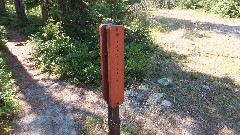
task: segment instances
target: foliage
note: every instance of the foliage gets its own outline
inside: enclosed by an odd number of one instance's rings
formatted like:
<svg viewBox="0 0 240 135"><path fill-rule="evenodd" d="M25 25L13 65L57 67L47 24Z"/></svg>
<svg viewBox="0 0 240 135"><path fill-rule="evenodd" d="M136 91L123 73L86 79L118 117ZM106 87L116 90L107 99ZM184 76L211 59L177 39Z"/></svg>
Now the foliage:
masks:
<svg viewBox="0 0 240 135"><path fill-rule="evenodd" d="M7 40L8 33L5 27L4 26L0 26L0 46L5 44L5 43Z"/></svg>
<svg viewBox="0 0 240 135"><path fill-rule="evenodd" d="M200 8L200 5L197 3L201 0L178 0L177 2L177 6L184 9L195 9Z"/></svg>
<svg viewBox="0 0 240 135"><path fill-rule="evenodd" d="M11 122L13 119L17 111L17 106L15 102L14 101L16 98L15 94L16 96L14 85L15 81L13 78L8 66L7 67L7 62L5 57L1 51L0 53L0 134L7 132L11 130Z"/></svg>
<svg viewBox="0 0 240 135"><path fill-rule="evenodd" d="M100 62L99 59L98 45L92 46L91 43L84 43L74 39L71 39L70 37L59 31L54 32L56 33L51 33L50 27L52 24L51 22L42 29L42 33L38 33L32 40L33 46L33 55L37 63L40 68L47 71L51 73L59 74L61 76L67 76L71 78L74 83L84 82L88 83L92 82L93 83L99 83L100 71L99 67L94 65L99 65ZM53 29L56 28L59 23L57 23ZM50 33L43 33L48 31ZM43 35L44 37L40 36Z"/></svg>
<svg viewBox="0 0 240 135"><path fill-rule="evenodd" d="M33 54L40 68L49 72L52 73L71 78L72 82L77 83L83 82L98 85L101 77L100 72L99 39L99 35L98 26L103 23L114 22L117 24L124 24L126 28L125 30L126 62L126 84L129 85L134 82L142 80L148 71L147 65L151 62L150 57L146 55L151 43L149 37L150 32L148 29L148 23L144 18L144 13L140 14L136 14L131 11L133 7L138 8L137 5L133 6L134 4L140 2L136 0L124 0L112 1L111 5L109 0L99 1L94 1L88 0L87 4L77 0L73 5L73 1L50 1L50 16L54 19L49 19L46 25L31 39L34 45L33 50ZM130 17L134 14L135 17Z"/></svg>
<svg viewBox="0 0 240 135"><path fill-rule="evenodd" d="M214 12L220 14L220 15L229 17L234 18L240 17L240 2L236 2L232 0L225 0L218 2L213 9Z"/></svg>
<svg viewBox="0 0 240 135"><path fill-rule="evenodd" d="M130 43L125 45L125 81L127 85L135 83L141 81L147 75L150 63L151 63L151 55L150 55L152 51L150 45L142 44L138 44L134 42Z"/></svg>
<svg viewBox="0 0 240 135"><path fill-rule="evenodd" d="M41 32L37 33L32 39L33 47L33 55L36 61L36 64L43 70L63 76L71 78L73 83L78 83L83 82L98 85L100 81L100 66L99 43L91 42L83 42L78 39L71 38L62 32L61 22L54 23L54 21L50 20L45 27L42 28ZM126 84L129 85L134 82L141 81L146 75L148 70L148 66L151 62L151 58L148 53L154 50L147 44L140 43L134 42L126 43L125 48L125 64Z"/></svg>
<svg viewBox="0 0 240 135"><path fill-rule="evenodd" d="M203 7L204 10L207 11L213 10L212 9L214 6L215 5L218 3L218 0L202 0L197 3L202 7Z"/></svg>
<svg viewBox="0 0 240 135"><path fill-rule="evenodd" d="M143 9L140 3L140 0L118 0L114 1L106 0L99 0L95 1L91 0L81 1L73 0L49 0L49 19L45 26L41 26L41 6L38 0L25 1L26 11L29 20L26 25L19 24L17 18L11 7L12 2L7 2L8 15L1 18L1 21L6 25L10 25L26 35L30 35L32 32L31 40L33 44L33 55L39 68L48 72L56 74L63 77L67 77L71 78L71 81L77 84L81 82L90 83L94 85L98 85L101 77L100 72L99 39L99 33L98 28L100 24L107 23L124 24L125 28L125 43L126 48L125 51L126 57L125 62L126 68L125 72L126 76L126 85L143 80L144 76L147 74L148 66L151 62L151 58L147 54L152 51L151 46L150 32L148 29L149 24L145 17L146 13L140 11Z"/></svg>
<svg viewBox="0 0 240 135"><path fill-rule="evenodd" d="M38 7L41 2L40 0L24 0L24 4L27 10L28 11L37 7L37 5Z"/></svg>
<svg viewBox="0 0 240 135"><path fill-rule="evenodd" d="M219 14L223 16L231 17L232 18L236 18L240 17L240 1L232 0L180 0L177 2L177 6L184 9L193 9L202 8L206 11L213 11L215 13Z"/></svg>
<svg viewBox="0 0 240 135"><path fill-rule="evenodd" d="M78 37L83 40L92 40L92 41L98 38L98 26L103 23L107 23L124 24L134 21L136 17L141 15L139 14L134 17L132 16L134 11L132 8L138 6L134 4L141 2L138 0L117 0L113 1L109 0L95 0L97 1L90 0L86 0L84 3L83 1L69 0L64 1L60 0L50 0L49 9L50 14L51 18L52 18L57 21L61 21L64 29L67 34L72 37Z"/></svg>
<svg viewBox="0 0 240 135"><path fill-rule="evenodd" d="M27 10L26 15L27 13L28 18L28 22L25 24L20 23L18 19L17 18L13 4L11 1L6 1L7 5L6 3L7 13L5 15L1 16L0 17L0 21L1 25L7 26L11 27L28 36L32 34L37 32L42 25L43 25L41 21L41 10L40 6L37 6L33 8Z"/></svg>

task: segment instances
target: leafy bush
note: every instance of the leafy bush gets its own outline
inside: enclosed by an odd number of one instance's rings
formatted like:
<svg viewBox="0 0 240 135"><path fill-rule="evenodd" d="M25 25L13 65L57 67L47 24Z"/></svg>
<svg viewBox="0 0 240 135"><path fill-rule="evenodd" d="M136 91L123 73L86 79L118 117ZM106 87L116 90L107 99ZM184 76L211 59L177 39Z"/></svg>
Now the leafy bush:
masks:
<svg viewBox="0 0 240 135"><path fill-rule="evenodd" d="M231 17L232 18L236 18L240 17L240 1L232 0L180 0L178 1L177 2L177 6L184 9L193 9L202 8L206 11L213 11L215 13L219 14L223 16Z"/></svg>
<svg viewBox="0 0 240 135"><path fill-rule="evenodd" d="M59 23L54 24L51 19L46 26L42 28L41 32L37 33L32 39L33 49L33 56L35 57L36 63L42 70L45 70L51 73L59 74L61 76L67 76L71 78L74 83L84 82L89 83L99 83L97 78L100 78L100 71L98 67L92 65L100 65L99 56L99 52L97 51L99 47L98 45L93 46L92 44L87 42L83 43L76 39L72 39L61 31L62 28Z"/></svg>
<svg viewBox="0 0 240 135"><path fill-rule="evenodd" d="M8 33L5 27L4 26L0 26L0 46L5 44L5 43L7 40Z"/></svg>
<svg viewBox="0 0 240 135"><path fill-rule="evenodd" d="M46 26L42 28L41 32L37 33L32 39L33 49L33 55L36 61L36 63L40 68L49 72L57 74L61 76L66 76L71 78L72 82L77 83L83 82L97 85L101 82L100 80L101 76L100 71L100 65L99 44L98 40L93 42L88 42L77 39L72 39L63 32L61 26L59 22L55 23L55 25L53 21L49 21ZM145 76L148 70L148 66L151 61L151 57L147 54L151 51L153 51L150 46L150 44L134 42L130 42L125 44L125 62L126 68L125 72L126 78L126 85L142 80Z"/></svg>
<svg viewBox="0 0 240 135"><path fill-rule="evenodd" d="M177 5L179 8L186 9L194 9L201 8L201 5L198 4L200 0L179 0L177 1Z"/></svg>
<svg viewBox="0 0 240 135"><path fill-rule="evenodd" d="M16 98L15 94L16 96L14 85L15 81L13 78L6 61L5 57L1 51L0 54L0 134L7 132L12 129L10 125L12 124L11 121L13 120L14 116L17 112L17 106L15 102L14 101Z"/></svg>
<svg viewBox="0 0 240 135"><path fill-rule="evenodd" d="M6 12L5 14L0 16L0 25L8 26L17 30L27 36L28 36L34 33L38 32L40 26L41 27L43 24L42 25L41 15L41 7L39 6L33 7L27 10L26 9L26 13L28 17L28 21L26 24L20 23L17 17L16 12L15 10L13 1L6 1L7 14Z"/></svg>
<svg viewBox="0 0 240 135"><path fill-rule="evenodd" d="M202 0L197 3L202 7L204 7L202 8L206 11L211 11L214 6L218 3L218 0Z"/></svg>
<svg viewBox="0 0 240 135"><path fill-rule="evenodd" d="M219 1L215 6L213 9L214 12L220 14L220 15L229 17L234 18L240 17L240 2L236 2L232 0L222 0L224 1Z"/></svg>
<svg viewBox="0 0 240 135"><path fill-rule="evenodd" d="M153 51L150 45L143 44L139 44L135 42L131 42L133 43L129 43L125 44L125 79L126 85L128 85L141 81L147 75L150 63L151 63L151 55L150 55Z"/></svg>

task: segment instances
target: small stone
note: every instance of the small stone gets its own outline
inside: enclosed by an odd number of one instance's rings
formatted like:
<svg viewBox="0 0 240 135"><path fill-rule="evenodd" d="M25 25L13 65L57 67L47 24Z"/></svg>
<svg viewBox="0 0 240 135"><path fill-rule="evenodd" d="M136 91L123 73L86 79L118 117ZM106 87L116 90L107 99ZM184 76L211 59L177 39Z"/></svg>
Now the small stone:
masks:
<svg viewBox="0 0 240 135"><path fill-rule="evenodd" d="M210 87L206 85L203 85L203 87L204 89L209 91L210 89Z"/></svg>
<svg viewBox="0 0 240 135"><path fill-rule="evenodd" d="M161 78L163 79L159 79L158 82L160 85L164 86L168 86L172 84L172 80L169 78Z"/></svg>
<svg viewBox="0 0 240 135"><path fill-rule="evenodd" d="M142 92L145 93L150 91L150 89L148 88L144 88Z"/></svg>
<svg viewBox="0 0 240 135"><path fill-rule="evenodd" d="M162 103L163 106L165 107L169 107L173 104L171 102L167 100L163 100Z"/></svg>
<svg viewBox="0 0 240 135"><path fill-rule="evenodd" d="M136 108L140 107L140 103L139 102L135 102L134 104L133 102L133 107Z"/></svg>
<svg viewBox="0 0 240 135"><path fill-rule="evenodd" d="M129 97L132 97L137 95L136 92L131 89L130 90L126 90L124 93L125 96L127 97L131 96Z"/></svg>
<svg viewBox="0 0 240 135"><path fill-rule="evenodd" d="M156 93L154 96L155 99L159 99L163 97L163 94L161 93Z"/></svg>

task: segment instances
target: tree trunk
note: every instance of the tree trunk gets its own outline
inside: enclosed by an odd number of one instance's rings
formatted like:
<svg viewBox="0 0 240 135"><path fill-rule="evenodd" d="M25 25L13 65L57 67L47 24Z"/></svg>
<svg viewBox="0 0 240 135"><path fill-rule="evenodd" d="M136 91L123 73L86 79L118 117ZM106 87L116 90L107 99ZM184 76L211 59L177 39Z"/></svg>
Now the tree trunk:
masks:
<svg viewBox="0 0 240 135"><path fill-rule="evenodd" d="M5 1L4 0L0 0L0 12L1 14L6 12L5 3Z"/></svg>
<svg viewBox="0 0 240 135"><path fill-rule="evenodd" d="M43 22L46 23L48 19L48 0L42 0L42 14Z"/></svg>
<svg viewBox="0 0 240 135"><path fill-rule="evenodd" d="M27 18L24 8L23 1L21 0L14 0L15 7L17 15L20 21L25 24L27 22Z"/></svg>

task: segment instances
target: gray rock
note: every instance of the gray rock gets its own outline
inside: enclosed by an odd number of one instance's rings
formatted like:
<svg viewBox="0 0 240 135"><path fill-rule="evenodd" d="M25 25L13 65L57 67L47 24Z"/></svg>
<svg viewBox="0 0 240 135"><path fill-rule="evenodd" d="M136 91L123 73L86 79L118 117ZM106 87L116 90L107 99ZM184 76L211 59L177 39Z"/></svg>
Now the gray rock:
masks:
<svg viewBox="0 0 240 135"><path fill-rule="evenodd" d="M203 85L203 88L208 91L210 90L210 87L207 85Z"/></svg>
<svg viewBox="0 0 240 135"><path fill-rule="evenodd" d="M150 92L150 89L148 88L144 88L142 91L143 94L146 94Z"/></svg>
<svg viewBox="0 0 240 135"><path fill-rule="evenodd" d="M133 97L137 95L137 94L134 90L130 89L131 90L127 90L124 92L124 96L127 97Z"/></svg>
<svg viewBox="0 0 240 135"><path fill-rule="evenodd" d="M140 103L139 102L135 102L134 104L133 102L133 107L135 108L139 108L140 107Z"/></svg>
<svg viewBox="0 0 240 135"><path fill-rule="evenodd" d="M163 106L165 107L169 107L173 104L171 102L167 100L163 100L162 103Z"/></svg>
<svg viewBox="0 0 240 135"><path fill-rule="evenodd" d="M152 104L156 102L161 98L163 97L163 94L161 93L157 93L155 94L148 99L148 101L151 105Z"/></svg>
<svg viewBox="0 0 240 135"><path fill-rule="evenodd" d="M160 85L164 86L168 86L172 84L173 83L171 79L169 78L161 78L163 79L159 79L158 82Z"/></svg>

